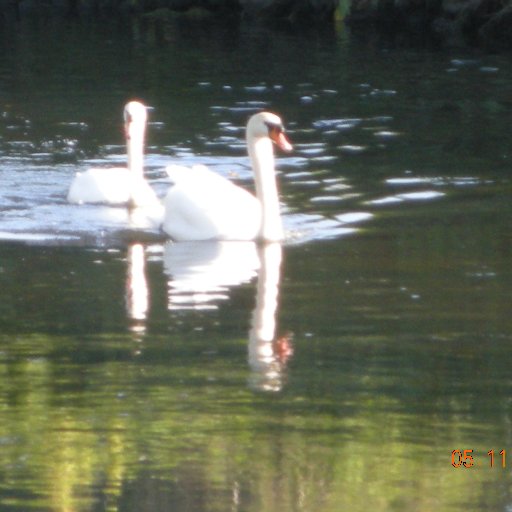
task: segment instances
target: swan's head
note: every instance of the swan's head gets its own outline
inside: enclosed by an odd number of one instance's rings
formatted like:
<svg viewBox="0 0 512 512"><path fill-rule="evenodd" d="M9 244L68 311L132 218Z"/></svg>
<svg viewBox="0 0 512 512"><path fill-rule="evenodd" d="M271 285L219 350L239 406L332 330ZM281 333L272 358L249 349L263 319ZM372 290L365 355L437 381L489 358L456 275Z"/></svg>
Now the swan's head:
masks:
<svg viewBox="0 0 512 512"><path fill-rule="evenodd" d="M125 134L127 139L130 139L138 135L139 137L144 134L147 118L147 111L145 106L141 103L137 101L131 101L125 105L124 112L124 120Z"/></svg>
<svg viewBox="0 0 512 512"><path fill-rule="evenodd" d="M288 152L294 148L285 134L283 123L279 116L270 112L262 112L252 116L249 120L247 126L247 140L254 139L268 138L274 142L281 150Z"/></svg>

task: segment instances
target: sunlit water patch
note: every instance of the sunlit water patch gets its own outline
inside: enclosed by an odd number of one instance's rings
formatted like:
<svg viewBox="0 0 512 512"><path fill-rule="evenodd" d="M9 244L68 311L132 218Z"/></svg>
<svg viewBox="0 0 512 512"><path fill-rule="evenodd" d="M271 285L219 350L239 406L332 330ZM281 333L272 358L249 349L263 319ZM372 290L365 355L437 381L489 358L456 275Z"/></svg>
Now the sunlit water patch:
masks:
<svg viewBox="0 0 512 512"><path fill-rule="evenodd" d="M339 108L333 116L325 106L340 98L337 88L310 82L283 85L269 82L219 85L209 81L197 82L198 93L208 92L225 101L209 104L209 114L214 122L211 131L197 134L192 141L185 140L167 145L148 145L146 160L147 177L159 196L164 197L169 185L165 171L165 165L174 164L187 166L204 165L243 186L253 190L252 174L245 148L245 120L252 112L273 107L276 99L285 93L299 104L305 97L322 104L320 112L304 123L292 118L287 126L296 151L290 155L277 154L278 177L280 182L284 225L290 242L296 243L337 238L357 231L361 223L373 218L382 206L401 208L444 198L449 188L479 186L484 182L477 177L424 176L392 174L370 188L362 188L344 175L346 166L357 165L378 152L385 155L389 145L406 134L391 106L399 95L397 90L361 84L355 88L362 99L385 107L345 116ZM64 120L56 124L59 134L36 138L32 136L33 122L8 111L1 118L7 134L0 142L0 164L5 170L4 185L0 193L0 207L3 211L2 238L22 239L25 233L27 241L44 240L96 243L116 242L127 232L162 236L158 225L146 215L134 215L123 208L68 205L65 200L68 186L75 172L90 167L124 166L126 159L123 145L101 144L94 155L85 155L83 140L92 129L88 121ZM168 121L159 117L157 108L151 109L148 140L156 132L163 134L168 128ZM366 217L356 217L361 209Z"/></svg>
<svg viewBox="0 0 512 512"><path fill-rule="evenodd" d="M3 157L0 162L4 170L4 180L0 195L2 239L54 242L108 244L110 238L115 244L126 231L132 231L134 237L138 231L156 235L160 233L159 226L149 213L137 210L129 212L125 207L94 205L71 205L66 202L67 190L76 171L92 167L124 166L125 158L119 146L104 147L104 155L84 160L80 166L57 164L52 166L36 164L31 157ZM216 172L252 189L252 172L241 147L230 156L220 157L167 148L167 154L160 154L153 151L146 156L147 176L160 198L164 196L169 185L164 168L171 162L186 166L207 165ZM329 238L345 234L349 231L333 218L324 217L316 212L309 218L307 211L300 215L288 210L284 201L284 225L293 242ZM306 187L320 187L332 195L311 197L311 203L343 200L343 194L349 187L341 182L321 181L322 173L301 172L297 170L306 165L308 161L307 155L279 158L278 165L284 169L280 172L295 188ZM320 144L319 151L324 152L325 148ZM288 175L290 168L296 171Z"/></svg>
<svg viewBox="0 0 512 512"><path fill-rule="evenodd" d="M421 191L409 192L391 195L368 201L367 200L367 204L376 206L381 205L385 205L409 201L427 201L443 197L445 193L439 191L433 190L423 190Z"/></svg>

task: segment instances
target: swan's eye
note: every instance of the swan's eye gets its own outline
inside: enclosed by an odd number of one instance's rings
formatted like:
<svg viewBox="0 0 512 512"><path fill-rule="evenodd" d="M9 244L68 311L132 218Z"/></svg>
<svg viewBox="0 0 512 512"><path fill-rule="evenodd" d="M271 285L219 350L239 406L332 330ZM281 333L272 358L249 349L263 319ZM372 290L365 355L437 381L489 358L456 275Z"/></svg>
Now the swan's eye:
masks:
<svg viewBox="0 0 512 512"><path fill-rule="evenodd" d="M268 132L269 138L280 148L284 151L288 152L292 150L293 148L285 133L284 126L280 123L265 122Z"/></svg>
<svg viewBox="0 0 512 512"><path fill-rule="evenodd" d="M125 137L128 141L131 137L130 136L130 126L133 120L132 116L128 111L124 111L124 131Z"/></svg>
<svg viewBox="0 0 512 512"><path fill-rule="evenodd" d="M265 122L265 126L266 125L269 132L269 134L273 134L278 135L284 132L284 128L281 124L269 122Z"/></svg>

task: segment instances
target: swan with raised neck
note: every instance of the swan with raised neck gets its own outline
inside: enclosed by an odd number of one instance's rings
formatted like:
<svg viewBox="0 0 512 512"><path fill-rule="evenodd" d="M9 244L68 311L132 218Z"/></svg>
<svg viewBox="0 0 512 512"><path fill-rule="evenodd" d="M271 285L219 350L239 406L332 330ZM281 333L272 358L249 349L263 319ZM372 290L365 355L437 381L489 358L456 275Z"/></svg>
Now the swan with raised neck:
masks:
<svg viewBox="0 0 512 512"><path fill-rule="evenodd" d="M167 171L174 184L168 192L164 201L165 211L163 230L175 240L251 240L280 241L284 236L280 212L278 188L275 174L274 143L284 151L291 151L292 146L285 134L282 122L278 115L268 112L262 112L252 116L247 123L246 140L255 182L256 196L202 165L189 168L178 166L168 166Z"/></svg>
<svg viewBox="0 0 512 512"><path fill-rule="evenodd" d="M126 205L130 207L149 206L158 206L160 203L156 195L144 177L144 148L147 113L146 107L138 101L130 101L125 105L123 114L127 153L127 167L103 168L92 168L83 172L77 173L70 186L67 198L69 202L78 204L87 203L110 204L115 205Z"/></svg>

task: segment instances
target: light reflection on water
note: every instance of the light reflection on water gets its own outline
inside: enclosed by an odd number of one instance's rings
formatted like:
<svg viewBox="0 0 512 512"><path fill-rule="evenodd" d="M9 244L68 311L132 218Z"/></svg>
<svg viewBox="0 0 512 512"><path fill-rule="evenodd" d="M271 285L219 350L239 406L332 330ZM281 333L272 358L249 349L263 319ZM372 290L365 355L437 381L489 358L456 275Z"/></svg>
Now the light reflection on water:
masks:
<svg viewBox="0 0 512 512"><path fill-rule="evenodd" d="M71 35L46 31L52 45L14 43L11 52L0 52L0 171L0 290L1 343L0 348L1 473L9 476L0 483L0 508L8 510L211 510L502 510L511 505L508 476L485 468L487 450L507 448L510 440L510 235L509 70L498 56L466 60L419 50L379 49L274 32L238 33L235 42L198 29L189 35L174 33L168 46L159 47L121 36L122 48L112 38L71 27ZM146 171L152 184L161 196L168 186L163 168L171 162L186 165L204 164L250 188L251 177L243 141L244 120L252 111L267 107L282 112L297 152L277 158L285 224L289 237L283 247L233 243L175 244L166 240L155 226L142 226L122 208L68 205L64 199L73 174L87 167L125 162L120 125L122 105L133 94L151 104ZM482 468L471 473L450 466L451 450L473 448ZM38 86L33 63L45 58L40 71L46 87ZM251 66L238 56L249 51ZM49 60L38 48L59 56Z"/></svg>

